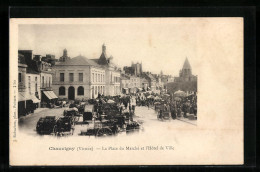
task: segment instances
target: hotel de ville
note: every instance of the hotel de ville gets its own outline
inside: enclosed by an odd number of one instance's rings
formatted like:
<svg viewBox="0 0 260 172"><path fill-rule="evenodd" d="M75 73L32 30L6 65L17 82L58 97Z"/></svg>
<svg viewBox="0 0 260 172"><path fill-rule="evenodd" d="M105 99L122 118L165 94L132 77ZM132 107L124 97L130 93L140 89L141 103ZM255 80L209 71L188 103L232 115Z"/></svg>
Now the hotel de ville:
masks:
<svg viewBox="0 0 260 172"><path fill-rule="evenodd" d="M54 67L53 86L53 90L59 98L65 98L70 100L96 98L98 94L114 96L120 94L120 71L113 62L113 56L107 57L106 51L106 47L103 43L102 48L102 53L99 59L89 59L85 57L80 55L76 57L72 58L68 57L68 53L66 49L63 52L63 56L59 60Z"/></svg>

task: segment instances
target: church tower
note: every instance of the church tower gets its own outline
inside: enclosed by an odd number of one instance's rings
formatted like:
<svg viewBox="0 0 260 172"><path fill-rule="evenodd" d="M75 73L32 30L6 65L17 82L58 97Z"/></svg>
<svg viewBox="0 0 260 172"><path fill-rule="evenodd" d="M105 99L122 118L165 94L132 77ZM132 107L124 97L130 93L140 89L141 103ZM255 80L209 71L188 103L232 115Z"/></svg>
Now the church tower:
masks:
<svg viewBox="0 0 260 172"><path fill-rule="evenodd" d="M188 77L192 75L192 70L189 62L187 56L186 58L182 69L182 73L183 77Z"/></svg>

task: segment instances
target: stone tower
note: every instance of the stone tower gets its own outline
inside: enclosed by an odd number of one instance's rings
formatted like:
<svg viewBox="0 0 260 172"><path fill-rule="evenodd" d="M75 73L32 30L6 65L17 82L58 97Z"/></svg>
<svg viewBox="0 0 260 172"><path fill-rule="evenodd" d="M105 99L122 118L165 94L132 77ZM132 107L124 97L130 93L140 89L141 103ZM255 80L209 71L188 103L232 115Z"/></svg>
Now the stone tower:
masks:
<svg viewBox="0 0 260 172"><path fill-rule="evenodd" d="M108 60L106 53L106 47L104 43L102 46L102 53L98 61L98 64L103 65L107 65L108 63L107 59Z"/></svg>
<svg viewBox="0 0 260 172"><path fill-rule="evenodd" d="M71 58L69 57L68 56L67 50L66 47L63 51L63 56L60 57L59 61L64 62L69 59Z"/></svg>
<svg viewBox="0 0 260 172"><path fill-rule="evenodd" d="M189 62L187 56L186 58L181 72L182 77L188 77L192 75L192 69Z"/></svg>

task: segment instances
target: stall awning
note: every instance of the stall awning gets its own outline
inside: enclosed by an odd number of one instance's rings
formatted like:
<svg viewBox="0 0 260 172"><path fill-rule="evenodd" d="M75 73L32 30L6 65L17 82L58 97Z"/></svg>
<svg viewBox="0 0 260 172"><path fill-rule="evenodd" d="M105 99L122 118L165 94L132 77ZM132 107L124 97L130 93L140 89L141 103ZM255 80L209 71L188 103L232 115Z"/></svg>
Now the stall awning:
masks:
<svg viewBox="0 0 260 172"><path fill-rule="evenodd" d="M24 92L19 92L18 97L18 101L23 101L30 100L30 98L26 96L26 93Z"/></svg>
<svg viewBox="0 0 260 172"><path fill-rule="evenodd" d="M37 98L35 97L37 96L31 95L31 99L33 102L34 103L39 103L41 101Z"/></svg>
<svg viewBox="0 0 260 172"><path fill-rule="evenodd" d="M54 99L57 98L58 98L53 91L49 91L49 92Z"/></svg>
<svg viewBox="0 0 260 172"><path fill-rule="evenodd" d="M53 91L43 91L43 92L46 96L47 98L51 100L54 99L58 98Z"/></svg>
<svg viewBox="0 0 260 172"><path fill-rule="evenodd" d="M43 92L47 98L51 100L52 98L50 94L49 96L49 91L43 91Z"/></svg>
<svg viewBox="0 0 260 172"><path fill-rule="evenodd" d="M41 101L37 98L36 97L35 95L31 95L25 92L19 92L18 97L18 101L22 101L31 100L34 102L32 103L38 103Z"/></svg>

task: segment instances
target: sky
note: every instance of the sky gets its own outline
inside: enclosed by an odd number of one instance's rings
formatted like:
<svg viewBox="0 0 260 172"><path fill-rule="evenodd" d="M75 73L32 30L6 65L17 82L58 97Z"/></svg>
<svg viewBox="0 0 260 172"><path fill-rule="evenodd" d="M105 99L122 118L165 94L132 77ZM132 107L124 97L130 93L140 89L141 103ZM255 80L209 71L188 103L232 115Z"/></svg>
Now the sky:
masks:
<svg viewBox="0 0 260 172"><path fill-rule="evenodd" d="M99 58L102 51L102 44L105 43L108 56L113 56L114 63L123 69L123 66L130 66L132 62L142 62L143 66L143 71L149 71L158 75L162 69L163 73L178 77L179 71L182 67L187 56L191 65L196 62L197 49L196 44L199 39L197 33L198 26L193 22L186 21L186 22L179 21L171 23L160 21L160 23L148 21L137 22L135 23L130 21L122 23L118 22L95 23L85 24L20 24L18 32L18 46L19 50L33 50L33 54L39 54L44 56L47 54L54 54L58 58L62 56L63 50L66 48L68 52L68 56L72 58L77 56L82 55L90 59L93 58ZM192 68L193 74L196 74L196 69Z"/></svg>

